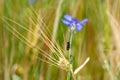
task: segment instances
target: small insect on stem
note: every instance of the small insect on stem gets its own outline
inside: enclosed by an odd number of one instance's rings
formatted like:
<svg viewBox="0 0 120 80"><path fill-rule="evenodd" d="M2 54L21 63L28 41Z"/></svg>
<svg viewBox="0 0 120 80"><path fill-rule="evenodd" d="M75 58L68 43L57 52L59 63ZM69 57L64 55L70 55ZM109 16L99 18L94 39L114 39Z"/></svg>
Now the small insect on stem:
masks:
<svg viewBox="0 0 120 80"><path fill-rule="evenodd" d="M70 48L70 42L67 42L67 44L66 49L69 50Z"/></svg>

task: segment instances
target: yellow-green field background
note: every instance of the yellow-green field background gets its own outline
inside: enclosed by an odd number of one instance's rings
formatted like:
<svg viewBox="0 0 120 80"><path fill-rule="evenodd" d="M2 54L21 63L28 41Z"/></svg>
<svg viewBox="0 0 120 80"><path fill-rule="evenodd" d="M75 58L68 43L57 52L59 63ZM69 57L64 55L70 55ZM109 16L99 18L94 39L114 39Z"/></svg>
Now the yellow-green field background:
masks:
<svg viewBox="0 0 120 80"><path fill-rule="evenodd" d="M79 20L81 20L85 18L89 18L87 23L80 32L76 32L74 36L72 45L73 61L74 65L73 68L75 69L83 63L87 57L90 57L90 61L85 66L78 74L77 76L78 80L120 80L120 0L35 0L33 3L29 2L31 0L0 0L0 80L66 80L67 72L57 67L53 66L50 65L39 60L38 57L43 58L35 55L39 53L39 51L35 51L34 48L36 46L42 49L47 52L48 52L46 46L42 45L41 46L42 41L39 37L37 38L36 38L26 31L21 29L19 26L15 25L15 23L11 22L6 23L7 20L4 18L8 18L33 31L36 36L39 34L37 31L38 26L32 25L32 20L37 20L35 19L41 18L43 22L33 22L37 25L37 23L42 23L46 24L46 26L52 35L47 37L53 38L55 39L58 44L58 45L62 47L62 49L66 50L65 47L69 37L69 28L64 25L61 21L61 20L66 13L71 14L71 15ZM32 43L33 43L33 47L31 48L25 44L19 39L16 38L14 34L11 34L15 31L13 29L11 33L8 29L9 28L8 24L9 24L16 29L23 35ZM45 26L41 26L41 27L45 27Z"/></svg>

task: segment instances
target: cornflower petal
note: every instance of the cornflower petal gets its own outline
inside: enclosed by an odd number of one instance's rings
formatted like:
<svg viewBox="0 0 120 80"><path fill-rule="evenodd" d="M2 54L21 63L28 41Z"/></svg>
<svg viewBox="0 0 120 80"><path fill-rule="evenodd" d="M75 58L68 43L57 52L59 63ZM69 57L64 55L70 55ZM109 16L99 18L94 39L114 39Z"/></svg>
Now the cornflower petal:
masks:
<svg viewBox="0 0 120 80"><path fill-rule="evenodd" d="M76 31L80 31L81 30L83 26L80 24L76 24L76 29L75 27Z"/></svg>
<svg viewBox="0 0 120 80"><path fill-rule="evenodd" d="M80 21L81 26L82 25L83 25L87 24L85 23L88 22L88 18L83 19L85 20Z"/></svg>
<svg viewBox="0 0 120 80"><path fill-rule="evenodd" d="M76 18L72 18L72 23L77 24L78 22Z"/></svg>
<svg viewBox="0 0 120 80"><path fill-rule="evenodd" d="M65 16L64 14L64 18L69 21L72 21L72 18L70 14L66 14Z"/></svg>
<svg viewBox="0 0 120 80"><path fill-rule="evenodd" d="M70 26L71 26L71 22L70 22L66 20L61 19L63 20L62 21L65 25Z"/></svg>

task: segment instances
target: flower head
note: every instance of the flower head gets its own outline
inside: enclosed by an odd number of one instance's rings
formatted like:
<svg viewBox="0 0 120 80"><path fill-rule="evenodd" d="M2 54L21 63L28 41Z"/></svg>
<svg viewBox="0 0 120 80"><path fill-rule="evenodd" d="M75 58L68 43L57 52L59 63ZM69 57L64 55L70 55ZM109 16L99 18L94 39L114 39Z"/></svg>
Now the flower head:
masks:
<svg viewBox="0 0 120 80"><path fill-rule="evenodd" d="M86 17L84 20L80 21L75 18L71 17L71 15L70 14L66 14L65 16L64 14L64 19L62 19L62 22L66 25L70 27L72 27L73 24L75 26L75 30L78 31L80 31L84 25L85 25L88 20Z"/></svg>

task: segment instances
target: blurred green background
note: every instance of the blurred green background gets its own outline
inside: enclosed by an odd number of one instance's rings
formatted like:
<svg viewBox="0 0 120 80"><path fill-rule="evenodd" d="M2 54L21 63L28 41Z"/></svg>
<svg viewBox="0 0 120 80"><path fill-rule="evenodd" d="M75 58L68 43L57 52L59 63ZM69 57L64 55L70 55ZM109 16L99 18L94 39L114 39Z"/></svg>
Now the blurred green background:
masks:
<svg viewBox="0 0 120 80"><path fill-rule="evenodd" d="M45 58L38 54L42 54L41 52L35 49L36 48L42 49L44 51L48 53L49 53L49 48L44 45L42 38L37 35L39 35L39 31L40 29L44 30L45 33L52 41L54 38L56 43L61 47L60 49L65 51L66 52L65 56L67 54L66 49L66 44L68 40L69 36L69 28L66 27L61 21L61 20L66 13L68 13L79 20L81 20L87 17L89 21L87 23L80 32L76 32L74 36L72 47L73 59L74 66L73 67L74 70L84 62L87 57L90 57L90 60L84 68L78 73L77 78L79 80L120 80L120 24L120 0L0 0L0 80L66 80L66 76L67 72L66 71L54 66L52 66L40 60L45 60ZM31 43L31 47L25 44L25 40L21 37L22 38L17 38L16 36L18 31ZM31 30L37 37L33 35L28 31L20 27L20 24L29 30Z"/></svg>

